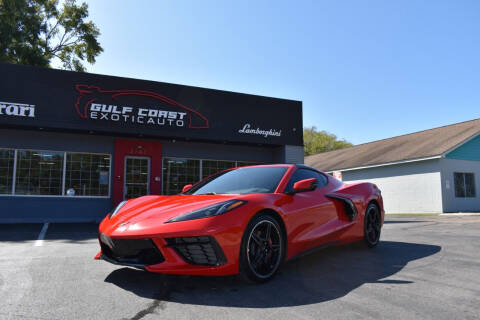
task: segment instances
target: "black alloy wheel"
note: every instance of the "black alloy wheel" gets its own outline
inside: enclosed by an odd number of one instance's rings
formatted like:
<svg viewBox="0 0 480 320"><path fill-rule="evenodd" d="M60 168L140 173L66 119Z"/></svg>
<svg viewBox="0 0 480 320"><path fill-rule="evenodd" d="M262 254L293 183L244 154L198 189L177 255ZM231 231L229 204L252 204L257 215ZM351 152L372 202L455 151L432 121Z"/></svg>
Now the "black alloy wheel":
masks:
<svg viewBox="0 0 480 320"><path fill-rule="evenodd" d="M241 273L247 280L255 282L264 282L269 280L274 276L283 260L285 252L283 234L282 230L277 221L269 215L260 215L253 219L248 226L243 237L242 244L240 262L241 260Z"/></svg>
<svg viewBox="0 0 480 320"><path fill-rule="evenodd" d="M379 242L381 230L381 219L380 212L376 204L371 203L367 208L365 213L364 228L364 239L368 247L372 248L376 246Z"/></svg>

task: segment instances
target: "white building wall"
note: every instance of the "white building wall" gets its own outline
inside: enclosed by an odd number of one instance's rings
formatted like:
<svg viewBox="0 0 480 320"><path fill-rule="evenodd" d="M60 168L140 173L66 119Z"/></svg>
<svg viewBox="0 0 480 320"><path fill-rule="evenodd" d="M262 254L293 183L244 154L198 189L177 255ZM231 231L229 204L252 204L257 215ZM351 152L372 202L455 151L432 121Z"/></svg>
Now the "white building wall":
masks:
<svg viewBox="0 0 480 320"><path fill-rule="evenodd" d="M348 171L342 171L342 180L347 183L364 181L374 183L381 189L384 201L385 211L388 213L439 213L443 211L442 198L442 183L441 176L440 159L429 160L371 168Z"/></svg>
<svg viewBox="0 0 480 320"><path fill-rule="evenodd" d="M443 194L444 212L466 212L471 211L480 212L480 161L471 161L443 158L440 160L441 166L442 186ZM454 176L454 172L472 172L475 176L475 182L476 196L473 198L455 198Z"/></svg>

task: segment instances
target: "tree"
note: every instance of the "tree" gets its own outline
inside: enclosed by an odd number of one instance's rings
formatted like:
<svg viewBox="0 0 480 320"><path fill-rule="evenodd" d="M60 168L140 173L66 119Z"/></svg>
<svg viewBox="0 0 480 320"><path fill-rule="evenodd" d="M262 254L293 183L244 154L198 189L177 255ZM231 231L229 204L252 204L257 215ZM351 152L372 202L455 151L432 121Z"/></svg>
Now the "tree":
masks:
<svg viewBox="0 0 480 320"><path fill-rule="evenodd" d="M325 131L317 131L317 127L314 126L305 128L304 129L303 133L304 137L304 150L305 156L319 153L324 152L350 147L354 145L343 139L339 141L336 136Z"/></svg>
<svg viewBox="0 0 480 320"><path fill-rule="evenodd" d="M88 7L86 3L77 5L76 0L64 0L60 6L58 0L0 0L0 61L21 64L49 67L52 60L58 59L66 70L86 71L82 61L94 63L96 58L103 50L96 38L101 34L93 22L84 20L88 17Z"/></svg>

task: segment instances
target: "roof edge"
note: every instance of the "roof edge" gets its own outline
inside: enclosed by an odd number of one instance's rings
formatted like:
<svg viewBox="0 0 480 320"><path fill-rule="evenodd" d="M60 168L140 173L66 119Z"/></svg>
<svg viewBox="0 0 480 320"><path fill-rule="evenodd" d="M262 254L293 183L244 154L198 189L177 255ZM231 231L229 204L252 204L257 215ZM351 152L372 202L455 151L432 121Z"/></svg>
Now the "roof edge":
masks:
<svg viewBox="0 0 480 320"><path fill-rule="evenodd" d="M452 126L480 120L480 118L476 118L476 119L467 120L449 124L444 125L440 125L440 126L428 129L421 130L413 132L402 134L395 136L381 139L367 142L351 146L354 147L368 144L373 143L380 141L388 140L401 137L417 134L429 131L438 129ZM338 149L338 150L342 150L343 149ZM336 150L332 150L332 151L336 151Z"/></svg>
<svg viewBox="0 0 480 320"><path fill-rule="evenodd" d="M342 171L349 171L365 169L377 167L380 167L393 165L407 163L424 161L442 158L444 157L444 154L439 154L441 155L436 155L427 157L411 159L409 159L398 161L383 163L369 165L357 167L333 169L329 170L325 170L325 172Z"/></svg>
<svg viewBox="0 0 480 320"><path fill-rule="evenodd" d="M480 136L480 132L477 132L468 138L459 143L453 147L445 151L442 155L444 157L446 157L446 155L452 152L458 148L462 146L472 140L479 136Z"/></svg>
<svg viewBox="0 0 480 320"><path fill-rule="evenodd" d="M354 145L346 148L327 151L306 156L305 158L309 157L313 157L319 154L333 153L355 148L356 147L370 144L374 143L393 139L406 136L413 135L433 130L452 126L480 120L480 118L475 118L477 119L473 119L436 127L409 133L399 135L391 137L381 139L367 142ZM445 155L450 152L472 139L476 137L474 136L480 135L480 132L475 133L475 134L464 140L455 146L440 155Z"/></svg>

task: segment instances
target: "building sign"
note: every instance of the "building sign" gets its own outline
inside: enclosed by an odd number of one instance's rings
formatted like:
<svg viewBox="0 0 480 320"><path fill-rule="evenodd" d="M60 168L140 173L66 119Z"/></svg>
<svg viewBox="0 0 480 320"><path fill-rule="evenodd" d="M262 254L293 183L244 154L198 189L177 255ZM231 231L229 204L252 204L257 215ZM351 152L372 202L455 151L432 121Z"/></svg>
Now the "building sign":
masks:
<svg viewBox="0 0 480 320"><path fill-rule="evenodd" d="M8 116L23 117L27 117L34 118L35 116L35 105L25 104L20 103L0 102L0 116L4 115Z"/></svg>
<svg viewBox="0 0 480 320"><path fill-rule="evenodd" d="M77 84L76 88L78 95L75 105L75 109L80 118L122 123L132 123L142 125L147 125L173 127L185 127L193 129L207 129L209 125L208 119L200 113L169 98L154 92L139 90L105 90L98 88L100 87ZM145 104L139 105L140 101ZM131 104L133 98L135 103Z"/></svg>
<svg viewBox="0 0 480 320"><path fill-rule="evenodd" d="M79 133L102 134L160 139L168 139L225 143L247 143L277 146L286 145L303 146L302 123L302 105L300 101L281 99L173 84L35 67L0 63L0 101L9 101L0 103L0 127L18 129L25 128L50 130Z"/></svg>
<svg viewBox="0 0 480 320"><path fill-rule="evenodd" d="M252 128L251 124L248 123L244 125L242 129L238 130L239 133L243 134L247 134L260 135L266 138L270 136L275 136L280 137L281 135L282 130L278 130L274 129L264 130L257 127L256 129Z"/></svg>

